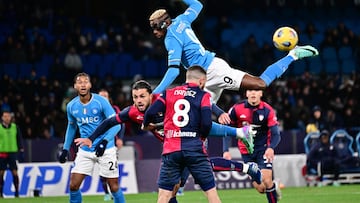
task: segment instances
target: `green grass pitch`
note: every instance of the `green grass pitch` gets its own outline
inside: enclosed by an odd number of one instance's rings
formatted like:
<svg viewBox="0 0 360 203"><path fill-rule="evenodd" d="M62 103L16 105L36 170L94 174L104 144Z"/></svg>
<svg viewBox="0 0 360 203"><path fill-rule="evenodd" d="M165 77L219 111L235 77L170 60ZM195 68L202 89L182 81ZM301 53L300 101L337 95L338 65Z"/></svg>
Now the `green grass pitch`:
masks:
<svg viewBox="0 0 360 203"><path fill-rule="evenodd" d="M321 202L330 203L336 203L359 202L360 196L360 184L352 184L350 185L343 185L339 187L325 186L320 188L316 187L291 187L282 189L283 197L280 202L287 203L317 203ZM222 203L236 203L241 202L262 203L267 202L266 196L258 193L253 189L240 189L238 190L219 190L219 193ZM63 203L68 202L68 197L64 196L59 197L23 197L15 199L13 198L9 198L1 199L0 202L5 203ZM143 203L156 202L157 198L157 193L141 193L139 194L133 194L125 195L126 201L128 203ZM178 202L191 203L203 203L207 202L205 196L199 191L185 191L185 195L177 197ZM83 196L83 203L96 203L103 202L103 195L91 196L87 195Z"/></svg>

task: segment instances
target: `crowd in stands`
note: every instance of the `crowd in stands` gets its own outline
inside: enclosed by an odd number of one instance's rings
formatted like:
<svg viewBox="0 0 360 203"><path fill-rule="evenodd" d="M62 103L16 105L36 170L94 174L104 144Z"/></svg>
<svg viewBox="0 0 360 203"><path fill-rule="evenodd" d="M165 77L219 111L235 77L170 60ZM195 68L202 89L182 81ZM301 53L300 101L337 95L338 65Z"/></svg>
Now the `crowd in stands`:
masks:
<svg viewBox="0 0 360 203"><path fill-rule="evenodd" d="M129 53L136 59L145 61L152 58L160 60L166 58L162 42L153 38L148 27L131 23L124 17L119 23L101 18L94 20L87 18L65 16L61 7L57 9L29 2L15 3L18 1L0 1L0 44L1 48L0 57L1 67L5 64L36 64L48 56L53 57L53 62L49 64L49 73L44 75L39 73L38 69L32 69L30 74L21 78L13 78L2 72L0 83L0 101L1 109L9 109L14 112L16 121L22 130L23 137L27 139L42 139L63 138L66 126L65 105L74 95L72 78L76 72L84 70L84 64L81 56L93 53L105 55L111 53ZM311 59L305 62L302 73L295 73L297 62L293 64L284 78L277 81L264 92L264 100L271 104L276 110L283 130L291 130L296 129L305 132L305 126L312 115L312 108L317 105L323 109L324 117L330 125L332 130L340 128L352 128L360 125L360 105L359 100L360 76L359 72L360 46L360 33L355 31L343 22L336 22L334 26L329 26L319 29L316 23L305 23L303 27L293 24L300 36L300 42L316 42L320 52L327 47L334 47L336 51L345 46L349 46L352 53L351 57L356 63L356 69L345 74L340 71L333 74L322 71L313 74L309 64ZM224 32L234 26L230 16L214 15L208 18L217 20L210 34L207 29L206 17L199 18L205 25L199 23L195 24L201 32L206 44L220 53L250 73L257 74L268 65L276 60L281 53L265 40L258 37L257 33L250 33L238 46L232 47L224 41ZM113 102L121 108L128 106L131 102L129 92L125 91L123 80L133 80L133 78L115 78L110 75L104 80L100 80L96 75L92 75L93 91L104 88L110 91ZM234 103L242 99L242 95L225 91L219 103L225 111ZM310 39L320 35L322 40L314 41ZM262 33L262 27L257 27L258 31ZM266 36L272 36L271 32L267 32ZM146 79L146 75L139 73ZM146 17L143 21L147 23ZM238 34L231 37L236 38Z"/></svg>

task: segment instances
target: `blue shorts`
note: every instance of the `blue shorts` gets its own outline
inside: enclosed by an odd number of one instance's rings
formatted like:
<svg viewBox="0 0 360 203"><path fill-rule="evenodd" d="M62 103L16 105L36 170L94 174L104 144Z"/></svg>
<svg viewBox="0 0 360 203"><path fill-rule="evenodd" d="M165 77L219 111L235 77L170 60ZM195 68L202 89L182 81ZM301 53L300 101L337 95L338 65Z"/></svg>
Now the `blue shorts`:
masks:
<svg viewBox="0 0 360 203"><path fill-rule="evenodd" d="M257 163L259 168L262 169L268 169L272 170L273 167L272 162L267 162L266 159L262 156L264 156L265 150L260 150L256 151L256 149L253 154L242 154L243 161L246 163L250 162L254 162Z"/></svg>
<svg viewBox="0 0 360 203"><path fill-rule="evenodd" d="M9 169L11 170L15 170L19 169L17 167L16 159L17 161L17 154L16 152L14 153L7 153L7 157L5 158L0 158L0 170L5 170Z"/></svg>
<svg viewBox="0 0 360 203"><path fill-rule="evenodd" d="M188 168L184 168L183 172L182 172L180 180L181 180L180 185L180 187L184 187L184 185L185 185L188 178L190 174L190 170L189 172Z"/></svg>
<svg viewBox="0 0 360 203"><path fill-rule="evenodd" d="M159 188L166 190L172 191L175 185L179 183L182 179L183 171L187 168L190 172L194 179L195 183L199 184L203 191L206 191L214 187L215 187L215 180L208 156L201 151L197 152L189 151L179 151L171 153L162 155L162 161L158 180L158 184Z"/></svg>

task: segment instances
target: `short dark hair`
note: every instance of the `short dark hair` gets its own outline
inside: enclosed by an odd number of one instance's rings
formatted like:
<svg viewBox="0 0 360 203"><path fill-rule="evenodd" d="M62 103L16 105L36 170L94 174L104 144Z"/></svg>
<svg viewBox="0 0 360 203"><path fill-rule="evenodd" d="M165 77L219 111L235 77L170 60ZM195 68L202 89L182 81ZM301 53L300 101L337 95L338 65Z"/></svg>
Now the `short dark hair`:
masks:
<svg viewBox="0 0 360 203"><path fill-rule="evenodd" d="M146 89L150 94L152 93L152 89L150 84L146 81L144 80L140 80L136 82L132 85L132 89L135 90L142 89Z"/></svg>
<svg viewBox="0 0 360 203"><path fill-rule="evenodd" d="M186 74L186 78L187 80L190 79L198 79L203 76L206 76L206 72L203 67L198 65L193 65L195 66L190 66L187 70Z"/></svg>
<svg viewBox="0 0 360 203"><path fill-rule="evenodd" d="M74 83L76 83L77 78L80 77L85 76L83 77L88 77L89 79L90 80L91 80L90 75L84 72L79 72L81 73L76 74L74 78Z"/></svg>

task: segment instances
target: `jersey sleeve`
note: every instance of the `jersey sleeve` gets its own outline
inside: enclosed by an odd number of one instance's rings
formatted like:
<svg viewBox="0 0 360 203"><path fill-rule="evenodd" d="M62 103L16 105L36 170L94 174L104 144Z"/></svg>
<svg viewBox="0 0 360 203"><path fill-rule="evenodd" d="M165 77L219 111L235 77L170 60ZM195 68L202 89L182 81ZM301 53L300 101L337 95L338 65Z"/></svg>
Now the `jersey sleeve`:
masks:
<svg viewBox="0 0 360 203"><path fill-rule="evenodd" d="M144 126L148 126L151 122L152 123L156 122L156 117L158 114L158 112L164 112L165 110L165 106L163 100L159 98L151 105L150 106L145 113L144 118L143 124Z"/></svg>
<svg viewBox="0 0 360 203"><path fill-rule="evenodd" d="M89 139L93 141L97 138L102 135L108 130L112 127L118 124L119 124L115 116L111 117L106 119L102 122L100 124L95 130L89 137Z"/></svg>
<svg viewBox="0 0 360 203"><path fill-rule="evenodd" d="M67 127L65 135L65 139L63 147L63 149L68 150L70 149L72 142L74 139L76 132L77 127L75 118L71 115L71 104L68 104L67 107L67 121L68 119Z"/></svg>
<svg viewBox="0 0 360 203"><path fill-rule="evenodd" d="M233 106L229 109L228 113L231 120L231 123L229 123L233 126L236 126L237 117L236 114L235 106Z"/></svg>
<svg viewBox="0 0 360 203"><path fill-rule="evenodd" d="M114 109L109 102L105 98L101 98L100 100L103 108L103 113L105 117L106 118L110 118L116 116L115 111ZM120 130L121 126L119 125L114 125L114 126L110 128L105 136L105 139L109 141L109 140L114 139L114 137Z"/></svg>
<svg viewBox="0 0 360 203"><path fill-rule="evenodd" d="M279 124L278 123L278 122L276 114L274 110L274 109L269 106L270 112L269 111L268 122L268 127L274 126Z"/></svg>
<svg viewBox="0 0 360 203"><path fill-rule="evenodd" d="M188 22L192 23L197 17L201 11L203 7L203 5L197 0L184 0L184 3L188 5L189 6L186 10L182 15L182 17L186 19Z"/></svg>
<svg viewBox="0 0 360 203"><path fill-rule="evenodd" d="M211 97L209 93L205 93L202 99L201 104L201 123L200 132L202 136L203 137L207 137L210 131L212 125L212 121L211 117L212 113L211 106Z"/></svg>
<svg viewBox="0 0 360 203"><path fill-rule="evenodd" d="M179 68L175 68L171 67L166 72L163 78L159 84L153 91L153 93L157 94L162 92L165 91L166 88L170 86L180 73L180 72Z"/></svg>

